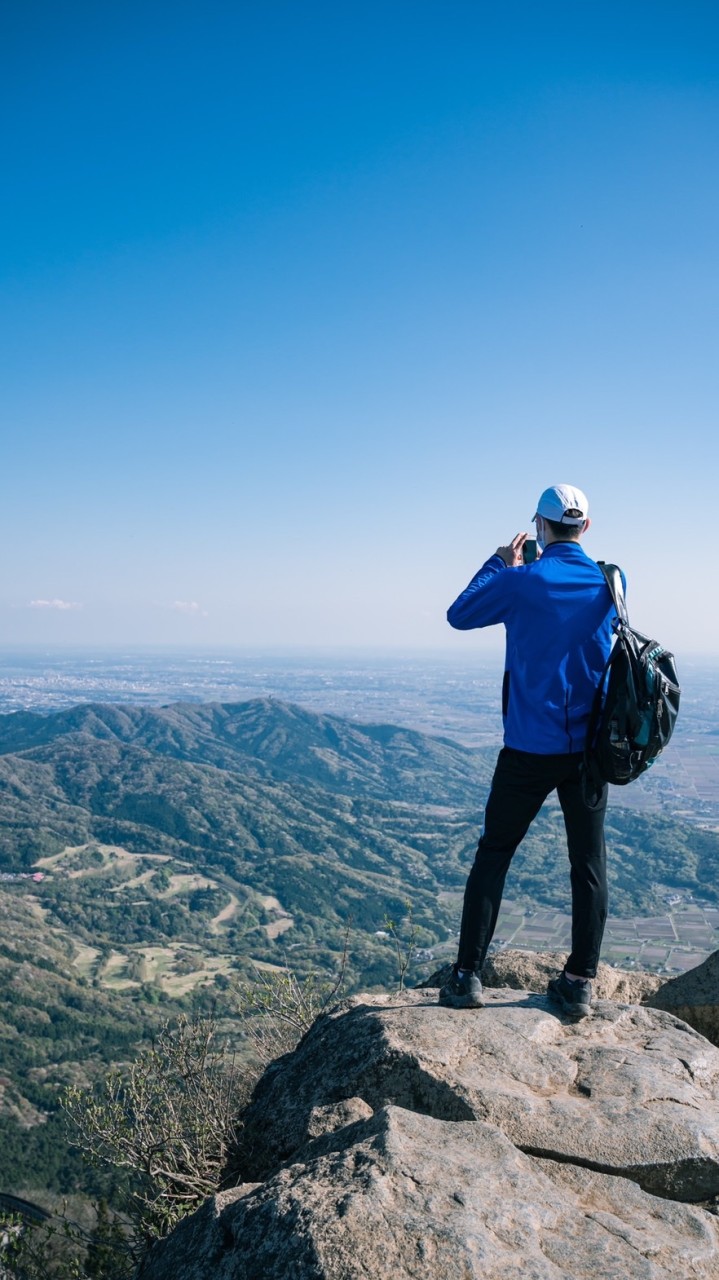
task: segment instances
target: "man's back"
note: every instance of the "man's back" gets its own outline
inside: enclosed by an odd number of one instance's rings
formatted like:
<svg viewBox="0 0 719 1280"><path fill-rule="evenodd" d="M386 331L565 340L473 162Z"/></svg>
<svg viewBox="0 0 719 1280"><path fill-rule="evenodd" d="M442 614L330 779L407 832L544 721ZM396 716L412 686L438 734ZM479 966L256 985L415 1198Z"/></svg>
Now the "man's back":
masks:
<svg viewBox="0 0 719 1280"><path fill-rule="evenodd" d="M592 703L612 644L613 603L601 570L576 541L557 541L548 546L539 560L529 565L508 570L498 554L490 558L447 613L452 626L465 629L504 623L507 641L503 696L504 738L506 746L543 755L582 751Z"/></svg>

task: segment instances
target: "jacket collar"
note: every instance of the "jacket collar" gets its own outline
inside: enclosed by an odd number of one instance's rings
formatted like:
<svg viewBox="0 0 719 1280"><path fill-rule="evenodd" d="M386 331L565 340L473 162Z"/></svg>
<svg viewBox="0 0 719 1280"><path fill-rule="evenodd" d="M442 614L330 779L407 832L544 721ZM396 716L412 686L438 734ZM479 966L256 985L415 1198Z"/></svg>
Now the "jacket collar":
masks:
<svg viewBox="0 0 719 1280"><path fill-rule="evenodd" d="M586 553L579 543L575 541L558 541L550 544L542 553L542 557L549 556L562 558L579 556L583 558L588 558Z"/></svg>

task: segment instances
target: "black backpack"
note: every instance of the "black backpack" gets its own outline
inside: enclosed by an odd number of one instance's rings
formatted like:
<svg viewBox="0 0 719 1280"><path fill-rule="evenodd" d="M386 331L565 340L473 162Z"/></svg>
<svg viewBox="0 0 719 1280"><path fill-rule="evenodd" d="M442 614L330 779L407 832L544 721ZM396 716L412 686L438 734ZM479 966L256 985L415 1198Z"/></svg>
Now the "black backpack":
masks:
<svg viewBox="0 0 719 1280"><path fill-rule="evenodd" d="M599 562L613 599L617 615L613 621L615 640L594 699L585 745L584 768L585 795L597 794L605 782L623 786L636 779L650 767L667 744L672 734L678 713L680 693L674 656L655 641L636 631L629 625L621 574L616 565Z"/></svg>

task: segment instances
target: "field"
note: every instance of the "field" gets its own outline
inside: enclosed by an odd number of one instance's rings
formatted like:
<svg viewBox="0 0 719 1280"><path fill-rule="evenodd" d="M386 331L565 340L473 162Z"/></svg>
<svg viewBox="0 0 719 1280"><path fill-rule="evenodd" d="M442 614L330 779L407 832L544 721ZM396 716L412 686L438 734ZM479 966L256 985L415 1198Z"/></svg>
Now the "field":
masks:
<svg viewBox="0 0 719 1280"><path fill-rule="evenodd" d="M102 883L112 908L122 912L133 906L133 893L141 886L159 902L172 898L189 910L191 896L199 890L209 890L228 899L216 914L206 919L207 945L183 941L173 945L150 945L139 943L122 948L90 945L68 934L67 942L72 951L72 966L78 976L105 990L116 992L138 990L146 984L152 984L173 999L182 999L200 985L215 984L218 974L228 978L237 970L236 955L217 948L241 906L239 895L208 875L169 869L177 867L177 861L165 855L133 853L117 845L88 844L68 847L60 853L37 861L35 868L57 884L82 881ZM293 921L274 897L266 896L258 900L258 905L269 918L263 927L268 938L274 938L292 927ZM36 898L29 898L35 911L45 916L45 910ZM162 866L167 874L157 882L157 872Z"/></svg>
<svg viewBox="0 0 719 1280"><path fill-rule="evenodd" d="M622 968L639 968L657 971L670 976L687 971L700 963L719 947L719 908L680 899L666 915L626 919L610 916L607 922L601 954L602 960ZM536 951L571 950L571 918L569 914L549 909L537 909L506 898L502 904L493 946L498 949L521 948ZM458 912L461 908L461 894L444 894L442 898L452 903ZM443 959L452 953L452 946L435 948L434 959ZM671 899L679 896L667 894Z"/></svg>

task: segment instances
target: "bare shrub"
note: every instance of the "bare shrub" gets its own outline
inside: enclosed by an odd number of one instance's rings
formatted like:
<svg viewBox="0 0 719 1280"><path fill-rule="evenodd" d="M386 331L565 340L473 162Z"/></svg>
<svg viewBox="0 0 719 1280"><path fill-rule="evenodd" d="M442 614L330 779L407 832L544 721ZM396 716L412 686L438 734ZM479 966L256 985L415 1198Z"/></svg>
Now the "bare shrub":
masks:
<svg viewBox="0 0 719 1280"><path fill-rule="evenodd" d="M154 1041L126 1070L113 1071L100 1086L90 1092L71 1087L63 1096L63 1106L70 1122L71 1140L92 1163L127 1171L129 1188L126 1208L139 1251L169 1232L181 1217L199 1207L203 1200L217 1190L229 1147L235 1144L241 1112L255 1078L248 1072L239 1070L223 1050L213 1018L181 1018L173 1025L167 1022Z"/></svg>
<svg viewBox="0 0 719 1280"><path fill-rule="evenodd" d="M384 926L395 947L398 972L398 992L403 992L406 977L417 947L418 927L413 916L412 902L406 899L405 904L406 916L399 923L385 914Z"/></svg>
<svg viewBox="0 0 719 1280"><path fill-rule="evenodd" d="M343 951L338 971L334 978L319 977L315 972L300 980L291 969L273 970L256 969L254 982L244 984L235 990L238 1011L244 1023L244 1029L259 1069L263 1069L279 1057L292 1050L320 1016L331 1011L337 1005L346 976L349 930L348 924L345 934Z"/></svg>
<svg viewBox="0 0 719 1280"><path fill-rule="evenodd" d="M338 974L328 980L313 974L300 980L291 970L256 970L256 979L237 991L238 1011L256 1062L239 1066L226 1051L213 1018L184 1016L164 1025L153 1042L129 1066L113 1071L92 1090L70 1087L60 1099L68 1120L70 1142L81 1150L90 1163L124 1173L123 1231L116 1220L103 1222L103 1235L82 1253L82 1240L76 1236L77 1253L64 1259L56 1273L35 1270L33 1249L41 1248L37 1231L22 1234L23 1271L9 1272L25 1280L72 1280L100 1276L105 1280L123 1280L143 1258L154 1241L168 1235L177 1222L217 1191L229 1166L228 1158L241 1141L242 1116L259 1074L274 1059L292 1049L320 1015L334 1007L346 976L347 936ZM92 1269L99 1249L102 1254L101 1270Z"/></svg>

